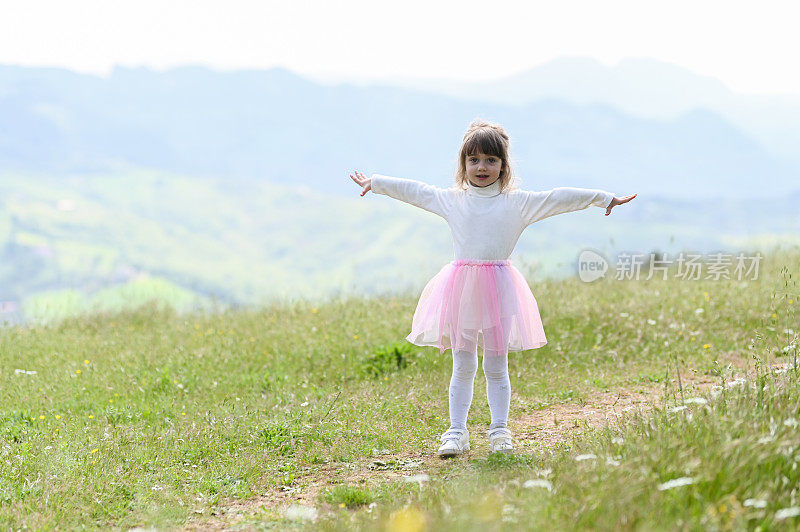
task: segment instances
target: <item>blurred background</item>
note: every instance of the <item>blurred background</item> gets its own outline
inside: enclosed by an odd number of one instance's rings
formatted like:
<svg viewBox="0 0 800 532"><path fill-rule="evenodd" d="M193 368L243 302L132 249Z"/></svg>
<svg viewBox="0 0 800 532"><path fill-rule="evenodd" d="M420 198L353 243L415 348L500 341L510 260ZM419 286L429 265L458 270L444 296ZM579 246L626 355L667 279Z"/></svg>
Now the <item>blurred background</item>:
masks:
<svg viewBox="0 0 800 532"><path fill-rule="evenodd" d="M442 218L384 196L361 193L349 176L354 170L420 180L444 188L451 186L462 134L475 117L501 123L512 137L512 158L522 189L544 190L558 186L601 188L619 195L640 194L634 202L605 218L600 208L551 218L528 227L511 258L533 284L546 277L573 275L580 250L593 249L612 259L618 253L745 252L797 245L800 232L800 73L795 64L800 42L791 14L793 3L650 2L420 2L116 2L79 0L71 3L38 1L6 6L0 24L0 321L19 323L142 304L152 299L179 309L255 305L271 302L419 290L453 256L449 230Z"/></svg>

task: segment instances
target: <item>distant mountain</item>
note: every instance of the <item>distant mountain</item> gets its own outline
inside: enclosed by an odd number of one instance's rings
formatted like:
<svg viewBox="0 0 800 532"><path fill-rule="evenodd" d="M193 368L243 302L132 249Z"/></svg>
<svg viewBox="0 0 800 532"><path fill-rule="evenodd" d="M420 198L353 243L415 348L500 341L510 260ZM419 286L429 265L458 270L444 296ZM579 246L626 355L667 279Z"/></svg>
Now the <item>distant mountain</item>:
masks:
<svg viewBox="0 0 800 532"><path fill-rule="evenodd" d="M619 193L635 192L666 197L766 197L799 189L800 166L779 160L747 132L709 109L696 109L667 120L633 116L612 105L571 103L558 98L538 99L528 104L475 101L404 88L317 84L285 70L218 72L202 67L183 67L161 72L140 68L116 68L108 79L56 69L0 66L0 165L7 170L55 175L97 172L110 175L141 167L200 176L221 177L234 182L256 180L301 185L326 193L353 194L353 185L346 174L354 169L419 179L441 186L450 185L461 135L471 119L480 116L503 123L512 135L514 160L524 188L543 189L561 185L602 188ZM710 95L715 83L704 81Z"/></svg>
<svg viewBox="0 0 800 532"><path fill-rule="evenodd" d="M800 164L800 95L752 95L735 93L716 78L700 75L677 65L649 58L626 58L609 68L591 57L560 57L521 73L499 80L483 83L459 83L441 80L396 80L394 85L416 90L422 90L464 99L508 105L522 105L543 99L554 98L578 105L601 104L613 106L627 113L646 118L672 119L698 108L713 111L763 144L766 150L773 155L795 164Z"/></svg>

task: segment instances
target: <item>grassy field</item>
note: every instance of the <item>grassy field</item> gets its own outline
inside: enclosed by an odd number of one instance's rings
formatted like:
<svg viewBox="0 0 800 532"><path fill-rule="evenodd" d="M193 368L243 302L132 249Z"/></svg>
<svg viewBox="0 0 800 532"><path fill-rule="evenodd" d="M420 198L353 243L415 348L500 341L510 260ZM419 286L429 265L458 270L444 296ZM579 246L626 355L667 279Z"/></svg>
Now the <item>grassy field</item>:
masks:
<svg viewBox="0 0 800 532"><path fill-rule="evenodd" d="M572 279L534 284L549 342L543 349L511 354L509 364L512 388L510 424L518 443L514 456L489 456L484 434L490 417L480 368L468 424L474 449L468 454L445 462L434 458L439 436L448 426L447 391L451 369L450 354L404 342L418 294L297 304L210 314L182 314L159 307L69 319L48 325L0 328L0 526L17 529L194 528L436 530L453 526L470 531L534 528L645 529L791 529L799 527L800 378L796 369L800 249L766 256L757 281L602 281L588 285ZM649 407L607 428L578 430L556 441L536 441L536 428L520 421L568 405L584 408L598 395L624 392L652 397ZM692 375L702 375L719 385L702 394L691 388Z"/></svg>

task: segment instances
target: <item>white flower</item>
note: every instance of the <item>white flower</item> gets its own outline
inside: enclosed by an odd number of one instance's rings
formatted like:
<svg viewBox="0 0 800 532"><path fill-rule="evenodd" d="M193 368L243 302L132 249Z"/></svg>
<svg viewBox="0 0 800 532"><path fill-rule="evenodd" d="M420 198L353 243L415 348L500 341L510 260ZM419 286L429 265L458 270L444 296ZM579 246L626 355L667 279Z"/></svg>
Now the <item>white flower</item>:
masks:
<svg viewBox="0 0 800 532"><path fill-rule="evenodd" d="M678 405L680 406L676 406L670 409L671 412L678 412L683 410L687 408L685 405Z"/></svg>
<svg viewBox="0 0 800 532"><path fill-rule="evenodd" d="M619 314L620 316L621 317L626 318L630 316L628 315L630 314L623 312Z"/></svg>
<svg viewBox="0 0 800 532"><path fill-rule="evenodd" d="M307 401L304 402L300 404L301 407L306 406L309 404Z"/></svg>
<svg viewBox="0 0 800 532"><path fill-rule="evenodd" d="M659 485L657 490L662 491L691 484L694 482L694 479L690 477L682 477L673 479Z"/></svg>
<svg viewBox="0 0 800 532"><path fill-rule="evenodd" d="M611 457L607 457L606 460L606 464L612 466L619 466L620 464L621 463L617 460Z"/></svg>
<svg viewBox="0 0 800 532"><path fill-rule="evenodd" d="M373 502L368 505L367 513L371 513L371 512L376 505L377 507L377 503L375 502Z"/></svg>
<svg viewBox="0 0 800 532"><path fill-rule="evenodd" d="M762 499L746 499L743 504L746 507L762 508L766 507L767 503L767 501Z"/></svg>
<svg viewBox="0 0 800 532"><path fill-rule="evenodd" d="M552 469L548 468L546 469L544 469L537 471L538 476L547 477L552 473Z"/></svg>
<svg viewBox="0 0 800 532"><path fill-rule="evenodd" d="M698 308L695 310L695 314L699 314L697 315L704 313L704 309L702 308Z"/></svg>
<svg viewBox="0 0 800 532"><path fill-rule="evenodd" d="M610 441L614 444L619 445L623 444L624 441L622 437L615 437Z"/></svg>
<svg viewBox="0 0 800 532"><path fill-rule="evenodd" d="M684 401L686 403L703 404L707 404L707 400L701 397L692 397L694 398L689 398Z"/></svg>
<svg viewBox="0 0 800 532"><path fill-rule="evenodd" d="M553 486L551 482L547 480L543 479L533 479L531 480L527 480L523 485L524 488L535 488L535 487L547 489L548 491L552 491Z"/></svg>
<svg viewBox="0 0 800 532"><path fill-rule="evenodd" d="M404 482L417 482L421 486L423 482L429 481L429 475L424 473L413 475L414 476L403 477Z"/></svg>
<svg viewBox="0 0 800 532"><path fill-rule="evenodd" d="M649 319L648 318L647 323L650 325L655 325L657 322L655 320Z"/></svg>
<svg viewBox="0 0 800 532"><path fill-rule="evenodd" d="M577 461L581 461L593 459L595 459L598 457L594 454L590 453L586 454L582 454L575 457L576 462Z"/></svg>
<svg viewBox="0 0 800 532"><path fill-rule="evenodd" d="M771 436L765 436L758 439L757 443L762 444L766 444L774 441L775 439L774 437L770 435Z"/></svg>
<svg viewBox="0 0 800 532"><path fill-rule="evenodd" d="M800 515L800 506L793 506L795 507L790 507L778 510L775 514L775 520L781 520L785 519L789 517L794 517Z"/></svg>
<svg viewBox="0 0 800 532"><path fill-rule="evenodd" d="M315 520L317 516L317 512L316 508L300 505L292 505L286 510L285 515L286 518L293 521Z"/></svg>
<svg viewBox="0 0 800 532"><path fill-rule="evenodd" d="M152 487L151 490L156 491L162 491L163 489L163 487L156 485Z"/></svg>
<svg viewBox="0 0 800 532"><path fill-rule="evenodd" d="M789 418L785 420L784 420L783 424L788 427L795 428L799 425L798 421L794 418Z"/></svg>
<svg viewBox="0 0 800 532"><path fill-rule="evenodd" d="M35 371L29 371L21 369L15 369L15 374L21 374L34 375L38 373Z"/></svg>

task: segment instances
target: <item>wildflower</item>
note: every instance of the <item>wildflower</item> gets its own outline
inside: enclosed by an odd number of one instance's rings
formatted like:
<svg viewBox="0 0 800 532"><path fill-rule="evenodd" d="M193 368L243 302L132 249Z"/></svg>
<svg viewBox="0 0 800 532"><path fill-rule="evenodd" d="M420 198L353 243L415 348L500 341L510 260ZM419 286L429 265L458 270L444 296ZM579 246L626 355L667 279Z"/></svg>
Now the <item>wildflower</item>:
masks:
<svg viewBox="0 0 800 532"><path fill-rule="evenodd" d="M339 506L339 508L344 508L346 506L345 503L340 503Z"/></svg>
<svg viewBox="0 0 800 532"><path fill-rule="evenodd" d="M95 459L94 461L93 459L91 463L93 464L96 463L97 460Z"/></svg>
<svg viewBox="0 0 800 532"><path fill-rule="evenodd" d="M670 412L678 412L686 409L687 407L684 405L678 405L680 406L676 406L670 409Z"/></svg>
<svg viewBox="0 0 800 532"><path fill-rule="evenodd" d="M76 369L76 374L80 374L82 373L80 369L78 369L77 371Z"/></svg>
<svg viewBox="0 0 800 532"><path fill-rule="evenodd" d="M626 318L630 316L628 315L630 314L623 312L619 314L620 316L621 317Z"/></svg>
<svg viewBox="0 0 800 532"><path fill-rule="evenodd" d="M621 445L624 441L622 437L613 437L611 441L612 443L617 445Z"/></svg>
<svg viewBox="0 0 800 532"><path fill-rule="evenodd" d="M84 364L88 364L87 365L90 363L89 360L84 360Z"/></svg>
<svg viewBox="0 0 800 532"><path fill-rule="evenodd" d="M695 314L699 315L700 314L704 313L704 309L702 308L698 308L695 310Z"/></svg>
<svg viewBox="0 0 800 532"><path fill-rule="evenodd" d="M113 394L118 397L120 395L117 393Z"/></svg>
<svg viewBox="0 0 800 532"><path fill-rule="evenodd" d="M549 490L547 491L552 491L553 487L552 482L544 479L533 479L525 481L523 485L524 488L543 488Z"/></svg>
<svg viewBox="0 0 800 532"><path fill-rule="evenodd" d="M747 499L743 502L743 506L748 507L759 508L763 508L767 506L767 501L762 499L754 499L750 498L752 499Z"/></svg>
<svg viewBox="0 0 800 532"><path fill-rule="evenodd" d="M658 490L662 491L691 484L694 482L694 479L690 477L682 477L673 479L666 482L658 485Z"/></svg>
<svg viewBox="0 0 800 532"><path fill-rule="evenodd" d="M40 414L39 419L45 419L45 415L41 415Z"/></svg>
<svg viewBox="0 0 800 532"><path fill-rule="evenodd" d="M413 507L406 507L394 512L389 516L386 529L392 532L416 532L421 531L427 528L427 520L425 515L419 510Z"/></svg>
<svg viewBox="0 0 800 532"><path fill-rule="evenodd" d="M648 319L647 322L649 325L655 325L656 323L656 321L651 319Z"/></svg>
<svg viewBox="0 0 800 532"><path fill-rule="evenodd" d="M151 490L156 491L162 491L163 489L163 487L156 485L152 487L151 486Z"/></svg>
<svg viewBox="0 0 800 532"><path fill-rule="evenodd" d="M316 308L312 308L312 312L313 314L317 314L318 313L318 309Z"/></svg>
<svg viewBox="0 0 800 532"><path fill-rule="evenodd" d="M21 374L34 375L38 373L35 371L31 371L19 369L15 369L15 374ZM41 389L40 387L40 391L42 391Z"/></svg>
<svg viewBox="0 0 800 532"><path fill-rule="evenodd" d="M686 403L703 404L707 404L707 400L701 397L691 397L693 398L689 398L684 401Z"/></svg>
<svg viewBox="0 0 800 532"><path fill-rule="evenodd" d="M113 403L113 399L109 399L109 403Z"/></svg>
<svg viewBox="0 0 800 532"><path fill-rule="evenodd" d="M317 517L318 513L315 508L296 504L289 507L284 514L287 519L291 521L302 521L309 520L314 521ZM376 503L371 503L369 512Z"/></svg>
<svg viewBox="0 0 800 532"><path fill-rule="evenodd" d="M60 419L61 417L60 415L56 415L55 417L56 419Z"/></svg>
<svg viewBox="0 0 800 532"><path fill-rule="evenodd" d="M87 416L90 418L88 419L93 419L94 416L92 415Z"/></svg>
<svg viewBox="0 0 800 532"><path fill-rule="evenodd" d="M776 318L777 316L777 314L776 313L772 313L771 316L772 318Z"/></svg>
<svg viewBox="0 0 800 532"><path fill-rule="evenodd" d="M186 413L184 412L181 413L182 416L186 416Z"/></svg>
<svg viewBox="0 0 800 532"><path fill-rule="evenodd" d="M429 481L429 475L422 473L423 474L412 475L414 476L403 477L404 482L417 482L421 487L423 482Z"/></svg>
<svg viewBox="0 0 800 532"><path fill-rule="evenodd" d="M577 461L581 461L593 459L595 459L598 457L594 454L590 453L586 454L582 454L575 457L576 462Z"/></svg>
<svg viewBox="0 0 800 532"><path fill-rule="evenodd" d="M712 345L707 343L703 345L704 350L705 349L709 349L711 346Z"/></svg>
<svg viewBox="0 0 800 532"><path fill-rule="evenodd" d="M799 425L798 421L794 418L789 418L785 420L784 420L783 424L788 427L795 428Z"/></svg>
<svg viewBox="0 0 800 532"><path fill-rule="evenodd" d="M99 451L99 450L100 449L96 448L92 450L90 454L93 454Z"/></svg>
<svg viewBox="0 0 800 532"><path fill-rule="evenodd" d="M357 335L353 335L354 340L355 339L358 339L358 335L356 334Z"/></svg>
<svg viewBox="0 0 800 532"><path fill-rule="evenodd" d="M793 506L795 507L790 507L778 510L775 514L775 520L781 520L785 519L789 517L794 517L800 515L800 506Z"/></svg>
<svg viewBox="0 0 800 532"><path fill-rule="evenodd" d="M621 462L611 457L607 457L606 460L606 464L612 466L619 466Z"/></svg>

